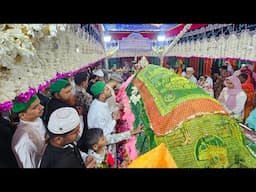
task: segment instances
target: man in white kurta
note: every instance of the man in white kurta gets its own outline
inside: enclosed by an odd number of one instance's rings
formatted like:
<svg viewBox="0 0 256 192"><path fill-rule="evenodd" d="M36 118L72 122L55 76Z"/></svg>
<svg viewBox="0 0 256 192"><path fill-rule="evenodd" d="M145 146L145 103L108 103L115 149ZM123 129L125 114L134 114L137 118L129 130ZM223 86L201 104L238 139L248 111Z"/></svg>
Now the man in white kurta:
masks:
<svg viewBox="0 0 256 192"><path fill-rule="evenodd" d="M16 158L20 168L38 168L45 148L45 138L46 130L42 120L40 117L42 116L44 107L40 103L40 101L37 96L33 96L28 102L24 103L15 100L13 109L11 110L16 113L17 113L20 120L12 139L12 149Z"/></svg>
<svg viewBox="0 0 256 192"><path fill-rule="evenodd" d="M105 136L106 135L110 134L115 131L116 120L120 119L120 116L118 112L114 112L112 113L106 101L111 95L111 93L109 89L104 82L98 81L91 87L91 91L93 94L95 98L92 103L89 109L87 117L88 121L88 129L93 128L101 128L103 131Z"/></svg>

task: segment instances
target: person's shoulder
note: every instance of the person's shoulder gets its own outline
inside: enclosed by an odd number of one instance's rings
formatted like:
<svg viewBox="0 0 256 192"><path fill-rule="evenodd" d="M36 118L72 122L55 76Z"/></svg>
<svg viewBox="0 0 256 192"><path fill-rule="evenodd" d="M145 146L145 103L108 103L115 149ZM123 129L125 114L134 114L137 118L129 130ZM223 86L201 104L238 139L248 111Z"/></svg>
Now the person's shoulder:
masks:
<svg viewBox="0 0 256 192"><path fill-rule="evenodd" d="M15 133L13 135L12 139L11 144L14 148L14 145L17 152L18 151L27 146L28 146L32 143L32 139L31 141L29 134L31 133L27 130L32 128L25 127L21 127L21 128L16 129Z"/></svg>
<svg viewBox="0 0 256 192"><path fill-rule="evenodd" d="M227 93L228 88L227 87L223 87L222 91L221 92Z"/></svg>
<svg viewBox="0 0 256 192"><path fill-rule="evenodd" d="M98 99L93 99L93 100L90 105L89 107L89 111L94 113L94 111L99 111L100 108L101 110L100 104L101 103L96 100ZM97 115L97 113L93 114L96 115Z"/></svg>
<svg viewBox="0 0 256 192"><path fill-rule="evenodd" d="M247 95L244 90L241 90L241 92L239 94L244 97L247 97Z"/></svg>
<svg viewBox="0 0 256 192"><path fill-rule="evenodd" d="M98 104L99 103L97 99L93 99L92 103L91 103L90 107Z"/></svg>

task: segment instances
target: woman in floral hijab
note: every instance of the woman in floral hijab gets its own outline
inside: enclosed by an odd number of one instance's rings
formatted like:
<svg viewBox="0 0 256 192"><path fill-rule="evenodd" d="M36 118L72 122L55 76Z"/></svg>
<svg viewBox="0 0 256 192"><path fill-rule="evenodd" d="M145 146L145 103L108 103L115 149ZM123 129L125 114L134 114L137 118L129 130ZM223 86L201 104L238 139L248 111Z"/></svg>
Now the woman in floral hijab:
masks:
<svg viewBox="0 0 256 192"><path fill-rule="evenodd" d="M240 118L243 119L244 108L247 97L246 93L242 90L242 86L240 81L238 77L234 76L230 76L225 79L224 84L227 87L224 87L218 98L218 99L220 102L225 108L230 115L236 118Z"/></svg>

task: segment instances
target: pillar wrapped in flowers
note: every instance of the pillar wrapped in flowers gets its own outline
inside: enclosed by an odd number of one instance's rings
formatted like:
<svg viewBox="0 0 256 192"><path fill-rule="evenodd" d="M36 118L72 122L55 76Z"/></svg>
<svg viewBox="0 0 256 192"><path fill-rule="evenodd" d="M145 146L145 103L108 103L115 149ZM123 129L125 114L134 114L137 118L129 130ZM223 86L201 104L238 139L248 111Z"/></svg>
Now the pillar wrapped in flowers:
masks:
<svg viewBox="0 0 256 192"><path fill-rule="evenodd" d="M117 97L125 106L121 122L118 131L121 132L130 129L136 128L140 123L144 123L145 131L123 143L119 149L119 161L126 161L128 164L134 161L141 155L154 149L162 143L166 146L177 167L188 168L212 168L245 167L256 167L256 159L244 143L244 136L238 123L235 119L231 118L217 100L211 97L200 88L186 79L177 75L169 70L155 65L149 65L127 80L123 85Z"/></svg>

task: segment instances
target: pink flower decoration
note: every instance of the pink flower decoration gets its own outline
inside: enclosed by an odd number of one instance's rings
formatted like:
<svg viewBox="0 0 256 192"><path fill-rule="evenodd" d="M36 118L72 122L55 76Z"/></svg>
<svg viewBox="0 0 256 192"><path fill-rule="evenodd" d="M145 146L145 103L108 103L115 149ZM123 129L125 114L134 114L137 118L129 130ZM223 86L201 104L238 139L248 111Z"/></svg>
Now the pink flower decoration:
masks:
<svg viewBox="0 0 256 192"><path fill-rule="evenodd" d="M127 152L128 153L131 160L132 160L136 159L138 155L137 152L135 145L136 143L136 137L133 136L130 140L129 138L129 141L125 144L125 148Z"/></svg>
<svg viewBox="0 0 256 192"><path fill-rule="evenodd" d="M47 88L48 88L51 82L51 84L53 83L57 80L61 78L63 78L67 76L71 76L80 71L84 71L90 68L94 67L97 62L102 61L106 58L104 57L92 63L86 65L77 70L69 72L63 73L56 72L56 76L49 80L45 81L45 83L43 84L38 85L38 89L30 88L25 92L20 94L15 98L19 100L17 101L23 102L27 102L31 97L37 93L37 89L39 91L43 91ZM11 110L13 106L13 101L7 101L3 103L0 103L0 112L5 112Z"/></svg>
<svg viewBox="0 0 256 192"><path fill-rule="evenodd" d="M125 90L126 90L127 87L132 80L134 76L135 75L132 75L124 82L120 88L119 92L117 94L116 99L117 97L117 102L121 102L124 106L124 111L122 117L121 115L121 119L123 122L117 128L118 132L122 132L126 131L131 130L133 129L133 125L135 118L133 113L132 112L128 97ZM128 140L124 145L124 147L131 160L133 160L138 156L137 151L135 146L136 142L136 137L133 136L133 137Z"/></svg>
<svg viewBox="0 0 256 192"><path fill-rule="evenodd" d="M27 92L19 94L16 98L19 102L23 102L24 103L29 101L31 97L35 95L37 93L36 89L32 88L29 88L29 90Z"/></svg>
<svg viewBox="0 0 256 192"><path fill-rule="evenodd" d="M0 112L5 112L10 110L13 106L13 102L11 101L7 101L3 103L0 103Z"/></svg>

